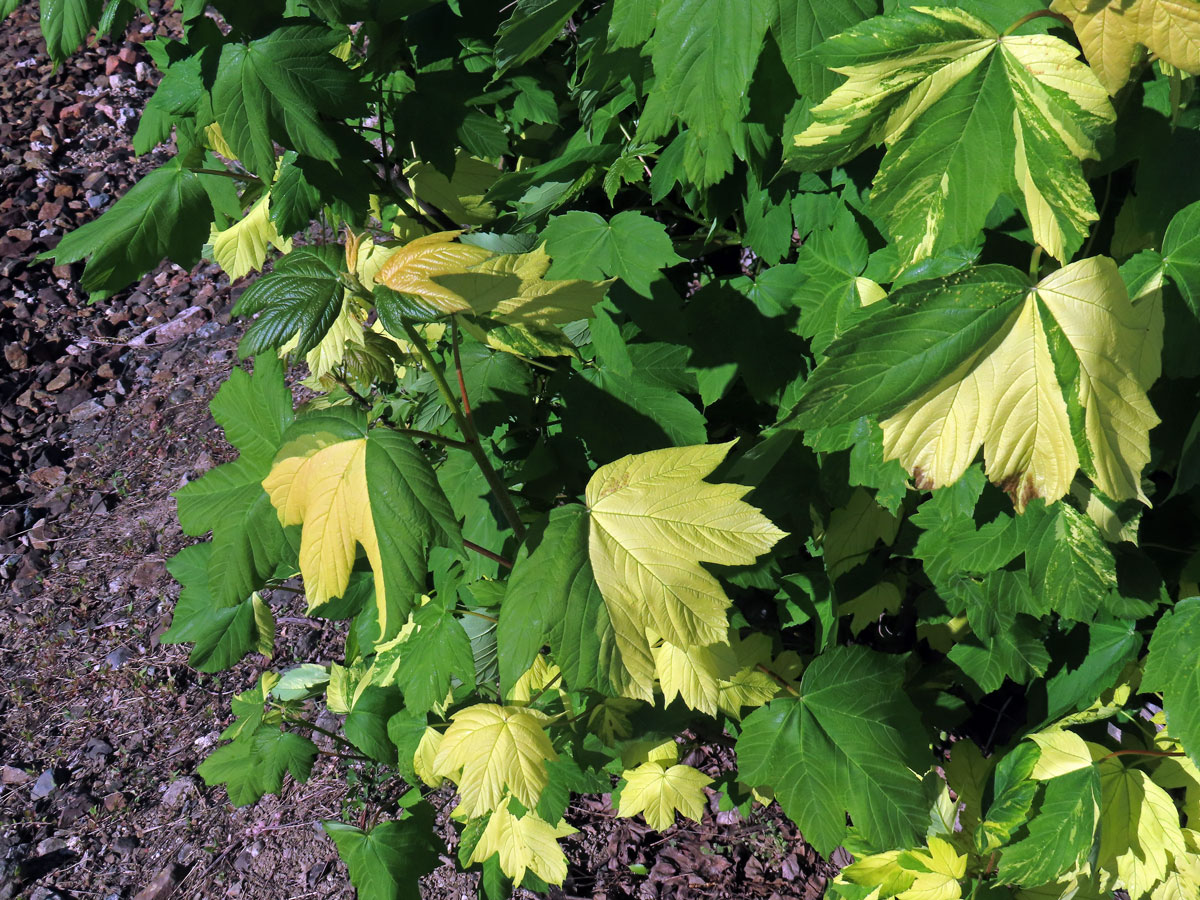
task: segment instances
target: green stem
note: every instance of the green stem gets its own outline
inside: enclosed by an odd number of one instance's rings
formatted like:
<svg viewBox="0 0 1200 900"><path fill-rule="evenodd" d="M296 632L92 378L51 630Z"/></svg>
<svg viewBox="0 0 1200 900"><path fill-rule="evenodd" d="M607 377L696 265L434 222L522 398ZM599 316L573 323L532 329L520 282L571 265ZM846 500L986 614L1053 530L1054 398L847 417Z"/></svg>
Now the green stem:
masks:
<svg viewBox="0 0 1200 900"><path fill-rule="evenodd" d="M309 729L320 734L327 736L340 745L355 750L359 749L355 745L339 735L323 728L302 718L285 716L285 721L290 724Z"/></svg>
<svg viewBox="0 0 1200 900"><path fill-rule="evenodd" d="M425 368L433 379L452 416L466 440L466 449L471 453L490 487L506 520L519 541L524 541L525 528L502 479L489 460L471 421L464 415L458 401L443 372L432 355L425 341L413 326L407 322L403 325L407 339L412 345Z"/></svg>
<svg viewBox="0 0 1200 900"><path fill-rule="evenodd" d="M1042 9L1033 11L1021 17L1011 25L1003 32L1002 37L1006 37L1010 35L1022 26L1030 21L1043 17L1049 17L1054 18L1064 24L1069 28L1073 29L1073 23L1070 18L1064 14L1047 9Z"/></svg>
<svg viewBox="0 0 1200 900"><path fill-rule="evenodd" d="M1034 247L1031 257L1029 268L1029 276L1035 284L1039 279L1039 271L1041 259L1043 252L1043 247L1039 244Z"/></svg>
<svg viewBox="0 0 1200 900"><path fill-rule="evenodd" d="M558 683L562 678L562 673L561 671L556 675L535 695L531 698L527 705L531 707L548 691Z"/></svg>

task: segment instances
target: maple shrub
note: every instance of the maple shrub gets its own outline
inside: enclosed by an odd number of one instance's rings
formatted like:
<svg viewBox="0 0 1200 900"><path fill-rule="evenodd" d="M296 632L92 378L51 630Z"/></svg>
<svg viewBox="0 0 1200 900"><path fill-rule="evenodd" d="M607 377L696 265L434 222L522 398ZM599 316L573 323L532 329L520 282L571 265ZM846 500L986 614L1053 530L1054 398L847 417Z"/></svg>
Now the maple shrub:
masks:
<svg viewBox="0 0 1200 900"><path fill-rule="evenodd" d="M234 280L260 270L237 299L243 359L210 406L237 455L175 493L183 531L200 538L168 564L182 589L165 642L189 643L195 669L263 668L199 772L241 806L310 776L322 739L351 767L369 760L402 778L398 802L376 802L354 823L325 823L363 900L412 897L443 851L430 793L449 805L461 866L479 868L488 898L565 882L571 794L611 793L614 810L659 830L701 816L715 793L722 810L776 802L821 854L844 846L855 858L829 889L843 900L1104 897L1200 897L1200 182L1199 3L1182 0L883 0L181 0L182 36L145 43L163 75L133 138L139 153L166 144L175 154L49 254L60 264L86 260L81 285L102 301L168 257L185 268L210 257ZM138 2L42 1L48 52L60 61L91 33L122 28ZM309 616L341 623L339 662L309 661L276 644L275 615L304 595ZM701 771L681 761L711 744L731 747L737 766Z"/></svg>

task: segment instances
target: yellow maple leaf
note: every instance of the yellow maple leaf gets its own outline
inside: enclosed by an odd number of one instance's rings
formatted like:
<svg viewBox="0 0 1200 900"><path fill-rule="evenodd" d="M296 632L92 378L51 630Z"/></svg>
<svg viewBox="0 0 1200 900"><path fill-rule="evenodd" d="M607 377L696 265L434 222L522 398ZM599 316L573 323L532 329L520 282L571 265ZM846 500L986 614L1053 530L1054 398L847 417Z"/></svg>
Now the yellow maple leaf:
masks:
<svg viewBox="0 0 1200 900"><path fill-rule="evenodd" d="M1086 58L1104 87L1114 96L1128 81L1134 66L1142 56L1144 48L1169 64L1192 74L1200 74L1200 4L1186 0L1054 0L1050 8L1070 18Z"/></svg>
<svg viewBox="0 0 1200 900"><path fill-rule="evenodd" d="M739 667L735 673L719 682L719 693L718 704L721 710L735 719L740 719L742 707L759 707L772 699L780 692L780 685L775 676L786 677L775 664L771 657L772 645L770 637L760 632L753 632L745 638L731 637L731 648ZM763 667L770 668L770 672L764 671Z"/></svg>
<svg viewBox="0 0 1200 900"><path fill-rule="evenodd" d="M548 780L545 763L558 757L543 727L547 719L544 714L527 708L489 704L477 704L454 714L434 760L433 773L450 778L456 782L462 802L455 812L469 818L478 817L489 811L498 809L504 794L509 793L528 809L534 809Z"/></svg>
<svg viewBox="0 0 1200 900"><path fill-rule="evenodd" d="M306 436L285 447L263 484L284 526L303 525L299 561L310 610L343 594L347 588L358 545L362 545L375 576L376 595L382 623L386 615L383 567L368 492L366 472L366 439L342 440L326 433Z"/></svg>
<svg viewBox="0 0 1200 900"><path fill-rule="evenodd" d="M903 900L957 900L962 896L960 880L965 876L967 856L957 853L952 844L938 837L931 837L928 842L928 851L916 850L901 858L915 860L924 871L917 871L912 885L898 895Z"/></svg>
<svg viewBox="0 0 1200 900"><path fill-rule="evenodd" d="M526 703L557 679L560 675L561 671L558 665L549 662L544 655L538 654L530 667L514 684L509 694L508 699L513 701Z"/></svg>
<svg viewBox="0 0 1200 900"><path fill-rule="evenodd" d="M377 281L400 293L414 295L447 314L471 310L471 304L464 296L436 281L434 277L462 274L492 256L490 252L480 247L456 242L460 231L447 231L416 238L390 254L374 276Z"/></svg>
<svg viewBox="0 0 1200 900"><path fill-rule="evenodd" d="M1149 431L1158 421L1145 392L1156 375L1162 344L1161 320L1153 314L1157 300L1151 297L1132 304L1115 263L1107 257L1091 257L1058 269L1032 288L1004 327L981 349L903 409L883 421L885 458L901 460L920 488L934 488L955 482L983 448L988 478L1008 490L1020 511L1036 496L1052 502L1067 493L1080 463L1063 388L1058 381L1048 333L1053 327L1065 338L1063 353L1079 370L1074 396L1083 412L1083 428L1096 484L1109 498L1146 500L1139 476L1149 457Z"/></svg>
<svg viewBox="0 0 1200 900"><path fill-rule="evenodd" d="M291 238L284 239L278 233L269 215L270 194L267 193L251 206L242 219L223 231L214 232L210 239L214 258L232 281L247 275L251 271L261 270L266 258L268 245L273 245L285 254L292 250Z"/></svg>
<svg viewBox="0 0 1200 900"><path fill-rule="evenodd" d="M622 774L626 783L621 792L618 815L627 818L643 812L647 823L656 830L662 831L674 824L676 811L697 822L702 817L706 800L704 789L713 780L692 767L679 764L668 767L660 762L647 762Z"/></svg>
<svg viewBox="0 0 1200 900"><path fill-rule="evenodd" d="M1141 897L1166 878L1175 858L1186 856L1187 849L1176 806L1169 794L1150 779L1146 772L1125 766L1119 758L1110 757L1099 762L1101 794L1100 843L1097 858L1100 871L1111 888L1124 888L1131 897Z"/></svg>
<svg viewBox="0 0 1200 900"><path fill-rule="evenodd" d="M501 871L519 885L528 869L548 884L561 884L567 876L567 861L557 840L578 831L561 820L555 825L550 825L530 810L520 817L509 812L507 800L500 804L492 814L472 853L470 862L483 862L498 852Z"/></svg>
<svg viewBox="0 0 1200 900"><path fill-rule="evenodd" d="M443 781L443 777L434 774L434 761L441 746L444 734L432 727L426 727L414 755L413 764L415 774L430 788L439 788Z"/></svg>
<svg viewBox="0 0 1200 900"><path fill-rule="evenodd" d="M730 601L718 581L699 564L703 561L737 566L751 563L786 535L743 498L750 488L733 484L711 484L703 481L727 455L732 443L663 449L629 456L599 468L589 480L585 497L590 514L589 555L593 571L614 628L617 645L630 678L625 694L650 701L655 667L648 647L647 628L675 646L702 646L728 642L726 614Z"/></svg>
<svg viewBox="0 0 1200 900"><path fill-rule="evenodd" d="M837 880L875 889L874 897L892 897L911 886L915 878L915 874L901 866L899 860L904 850L891 850L862 857L843 869L838 875Z"/></svg>
<svg viewBox="0 0 1200 900"><path fill-rule="evenodd" d="M715 716L718 708L721 680L733 676L738 668L737 658L728 644L682 647L663 641L652 648L656 672L666 705L679 696L689 708Z"/></svg>
<svg viewBox="0 0 1200 900"><path fill-rule="evenodd" d="M1027 736L1039 747L1039 756L1031 776L1037 780L1046 780L1058 777L1080 769L1090 767L1098 757L1104 755L1105 751L1100 746L1086 741L1073 731L1052 729Z"/></svg>

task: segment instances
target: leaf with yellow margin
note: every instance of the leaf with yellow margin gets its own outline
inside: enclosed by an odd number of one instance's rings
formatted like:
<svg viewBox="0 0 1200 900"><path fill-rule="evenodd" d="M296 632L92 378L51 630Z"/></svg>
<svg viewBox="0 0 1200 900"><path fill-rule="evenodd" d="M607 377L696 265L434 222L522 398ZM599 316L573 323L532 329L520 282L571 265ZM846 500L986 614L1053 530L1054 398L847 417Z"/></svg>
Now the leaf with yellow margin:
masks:
<svg viewBox="0 0 1200 900"><path fill-rule="evenodd" d="M492 814L472 853L471 862L484 862L494 854L499 854L500 869L518 885L529 870L548 884L559 885L566 879L567 861L556 839L575 833L576 829L560 820L557 825L550 825L530 810L519 816L511 814L507 802L503 802Z"/></svg>
<svg viewBox="0 0 1200 900"><path fill-rule="evenodd" d="M750 564L785 535L754 507L742 500L751 488L734 484L713 484L703 481L727 455L732 443L663 449L625 457L598 469L589 480L585 497L590 516L589 555L593 572L613 624L617 644L625 658L635 658L648 651L647 629L676 646L703 646L727 642L727 611L730 601L718 581L699 564L706 562L734 565ZM636 696L651 688L644 672L630 673L638 681L631 693Z"/></svg>
<svg viewBox="0 0 1200 900"><path fill-rule="evenodd" d="M1031 288L1025 275L1005 266L989 266L896 290L890 307L841 336L804 386L795 418L800 428L829 427L869 415L881 418L885 459L899 459L920 488L931 489L954 483L983 449L987 477L1010 492L1019 511L1037 496L1050 503L1065 495L1081 466L1109 499L1146 499L1139 479L1149 456L1149 431L1158 421L1145 392L1158 373L1163 329L1152 297L1132 303L1114 261L1106 257L1092 257L1064 266Z"/></svg>
<svg viewBox="0 0 1200 900"><path fill-rule="evenodd" d="M286 254L292 251L292 242L290 238L284 239L279 235L269 215L270 194L267 193L251 206L242 219L223 231L215 232L211 238L214 258L232 281L247 275L251 271L260 271L265 261L269 244Z"/></svg>
<svg viewBox="0 0 1200 900"><path fill-rule="evenodd" d="M391 253L376 274L376 281L400 294L412 296L418 304L433 314L446 314L468 311L472 308L469 300L455 291L434 280L436 276L462 274L491 257L493 253L480 247L454 241L462 233L458 231L445 231L414 239Z"/></svg>
<svg viewBox="0 0 1200 900"><path fill-rule="evenodd" d="M461 801L456 813L471 819L500 808L502 798L509 793L528 809L534 809L548 780L545 762L558 758L544 729L547 717L540 712L522 707L476 704L454 714L435 759L433 773L456 781Z"/></svg>
<svg viewBox="0 0 1200 900"><path fill-rule="evenodd" d="M1200 74L1200 4L1185 0L1085 0L1054 0L1050 8L1069 17L1084 53L1096 75L1111 95L1115 95L1129 80L1134 67L1144 55L1144 49L1177 68L1192 74Z"/></svg>
<svg viewBox="0 0 1200 900"><path fill-rule="evenodd" d="M1099 157L1099 146L1116 117L1105 90L1071 45L1051 35L1000 34L987 23L960 8L903 7L855 25L817 47L812 56L848 79L812 109L812 124L796 137L790 161L806 171L818 171L846 162L872 146L888 147L870 193L873 213L895 244L902 265L908 266L952 248L974 245L997 199L1004 196L1023 209L1037 243L1062 262L1068 262L1087 237L1089 224L1098 218L1092 193L1079 163Z"/></svg>
<svg viewBox="0 0 1200 900"><path fill-rule="evenodd" d="M713 780L692 767L679 764L668 767L660 762L647 762L635 768L621 773L626 782L621 791L618 816L631 817L644 812L646 823L656 830L661 831L673 826L677 812L695 821L699 821L703 814L706 802L705 787Z"/></svg>
<svg viewBox="0 0 1200 900"><path fill-rule="evenodd" d="M362 546L375 577L375 591L381 634L390 639L402 623L388 621L388 608L398 608L404 616L424 590L428 548L436 543L461 544L457 521L429 463L409 437L380 428L363 437L363 430L342 419L316 417L304 427L313 429L284 444L263 484L283 526L302 525L299 561L310 610L343 594L348 586L358 547Z"/></svg>

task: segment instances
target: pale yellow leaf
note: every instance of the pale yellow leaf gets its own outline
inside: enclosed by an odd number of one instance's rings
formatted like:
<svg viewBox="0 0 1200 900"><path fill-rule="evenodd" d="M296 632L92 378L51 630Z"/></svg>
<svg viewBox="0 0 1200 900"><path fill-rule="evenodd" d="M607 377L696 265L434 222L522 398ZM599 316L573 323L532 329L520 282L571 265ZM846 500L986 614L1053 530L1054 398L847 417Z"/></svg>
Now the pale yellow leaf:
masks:
<svg viewBox="0 0 1200 900"><path fill-rule="evenodd" d="M375 576L376 599L382 624L386 619L385 590L382 561L368 494L365 463L367 439L341 440L327 433L306 436L284 447L263 484L283 526L302 525L299 562L310 610L343 594L347 588L358 545L363 547Z"/></svg>
<svg viewBox="0 0 1200 900"><path fill-rule="evenodd" d="M683 648L664 641L653 649L656 673L664 698L664 705L669 705L678 695L689 708L715 716L720 698L720 684L723 679L734 676L738 668L738 661L728 644L715 644Z"/></svg>
<svg viewBox="0 0 1200 900"><path fill-rule="evenodd" d="M269 216L270 195L266 194L249 209L241 220L225 230L215 233L211 239L214 258L232 281L240 278L252 271L261 270L266 258L268 245L273 245L284 253L290 253L292 246L292 240L281 238Z"/></svg>
<svg viewBox="0 0 1200 900"><path fill-rule="evenodd" d="M454 714L436 756L433 769L434 774L448 777L456 782L461 800L457 811L469 819L498 808L503 795L509 793L528 809L534 809L548 779L545 762L558 758L543 727L547 717L531 709L491 704L477 704Z"/></svg>
<svg viewBox="0 0 1200 900"><path fill-rule="evenodd" d="M1165 878L1174 857L1184 855L1187 850L1176 806L1164 789L1153 783L1144 771L1125 766L1118 757L1100 761L1101 809L1098 865L1113 887L1124 888L1134 899L1143 896Z"/></svg>
<svg viewBox="0 0 1200 900"><path fill-rule="evenodd" d="M1032 774L1033 779L1045 780L1057 777L1093 765L1093 753L1088 743L1074 732L1067 730L1050 730L1033 734L1027 736L1039 747L1039 757Z"/></svg>
<svg viewBox="0 0 1200 900"><path fill-rule="evenodd" d="M1069 17L1088 62L1109 93L1115 95L1129 80L1134 66L1144 55L1144 47L1167 63L1192 74L1200 74L1200 5L1190 0L1089 0L1054 0L1050 8Z"/></svg>
<svg viewBox="0 0 1200 900"><path fill-rule="evenodd" d="M899 859L904 851L892 850L862 857L843 869L839 877L860 886L877 888L881 897L892 897L911 886L915 878L915 874L900 865Z"/></svg>
<svg viewBox="0 0 1200 900"><path fill-rule="evenodd" d="M646 821L654 830L662 831L674 824L676 811L697 822L702 817L706 801L704 789L713 780L692 767L678 764L668 767L658 762L647 762L635 769L622 772L626 783L621 792L618 815L628 818L643 812Z"/></svg>
<svg viewBox="0 0 1200 900"><path fill-rule="evenodd" d="M426 786L437 789L443 783L443 777L434 774L434 762L443 740L443 733L432 727L426 727L414 755L413 762L414 772Z"/></svg>
<svg viewBox="0 0 1200 900"><path fill-rule="evenodd" d="M205 127L203 131L204 137L204 145L226 159L236 161L237 157L228 144L219 123L214 122Z"/></svg>
<svg viewBox="0 0 1200 900"><path fill-rule="evenodd" d="M669 738L665 740L645 739L632 741L621 748L621 756L622 764L625 769L633 769L648 762L656 762L668 767L678 762L678 745L674 738Z"/></svg>
<svg viewBox="0 0 1200 900"><path fill-rule="evenodd" d="M960 855L948 841L938 837L930 837L928 843L928 851L914 850L910 855L929 871L917 871L912 885L898 895L903 900L957 900L962 896L961 880L965 875L967 858L965 854Z"/></svg>
<svg viewBox="0 0 1200 900"><path fill-rule="evenodd" d="M557 679L561 674L558 666L547 661L546 657L539 654L529 669L514 683L507 699L518 702L526 703Z"/></svg>
<svg viewBox="0 0 1200 900"><path fill-rule="evenodd" d="M732 484L711 484L701 480L716 468L732 444L664 449L625 457L598 469L587 484L586 501L590 514L589 557L627 668L632 660L648 656L647 628L676 646L708 645L727 642L726 610L731 602L716 579L699 564L705 562L733 565L750 564L785 535L755 508L741 500L750 488ZM649 690L650 672L629 670L640 691Z"/></svg>
<svg viewBox="0 0 1200 900"><path fill-rule="evenodd" d="M428 203L446 213L454 222L464 225L481 225L494 219L497 214L495 206L485 201L483 197L502 174L496 165L472 157L460 150L456 155L452 176L448 178L432 165L421 161L415 162L405 170L405 175L411 180L415 194Z"/></svg>
<svg viewBox="0 0 1200 900"><path fill-rule="evenodd" d="M561 821L554 827L530 811L519 817L513 815L504 801L492 814L471 856L471 862L483 862L498 852L501 870L518 885L529 870L547 883L558 885L566 879L567 861L556 839L575 833L576 829Z"/></svg>

